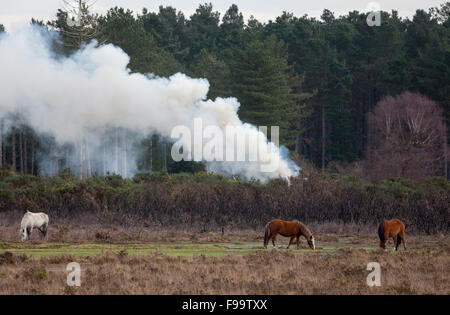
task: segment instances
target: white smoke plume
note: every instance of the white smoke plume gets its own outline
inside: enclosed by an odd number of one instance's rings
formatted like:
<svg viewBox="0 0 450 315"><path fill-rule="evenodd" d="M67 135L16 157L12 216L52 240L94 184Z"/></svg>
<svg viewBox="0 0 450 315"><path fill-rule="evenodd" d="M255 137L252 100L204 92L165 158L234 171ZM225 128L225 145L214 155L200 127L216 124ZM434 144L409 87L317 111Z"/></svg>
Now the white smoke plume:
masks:
<svg viewBox="0 0 450 315"><path fill-rule="evenodd" d="M52 49L52 33L37 26L29 26L13 34L5 34L0 37L0 118L13 114L18 115L38 133L53 135L59 144L72 143L77 149L90 151L86 156L92 169L101 171L105 167L101 160L107 159L106 170L128 176L133 175L136 170L135 159L136 153L129 148L126 152L104 145L106 138L121 137L111 130L127 130L127 138L157 133L169 138L173 127L181 125L192 127L194 119L201 118L204 126L213 125L223 130L228 125L236 126L251 139L257 139L261 152L266 152L262 160L279 163L277 170L270 172L262 172L260 167L263 162L237 162L217 161L205 162L209 171L230 175L238 175L246 179L256 178L264 182L271 178L286 178L298 175L299 168L274 145L261 135L256 127L242 123L237 114L240 103L234 98L206 100L209 84L206 79L194 79L180 73L174 75L169 78L161 78L143 74L131 73L127 67L130 59L121 49L112 45L97 46L94 41L69 57L57 56ZM127 154L128 165L118 167L117 154ZM71 152L69 159L72 165L79 163L77 152ZM230 144L227 139L224 143L224 151Z"/></svg>

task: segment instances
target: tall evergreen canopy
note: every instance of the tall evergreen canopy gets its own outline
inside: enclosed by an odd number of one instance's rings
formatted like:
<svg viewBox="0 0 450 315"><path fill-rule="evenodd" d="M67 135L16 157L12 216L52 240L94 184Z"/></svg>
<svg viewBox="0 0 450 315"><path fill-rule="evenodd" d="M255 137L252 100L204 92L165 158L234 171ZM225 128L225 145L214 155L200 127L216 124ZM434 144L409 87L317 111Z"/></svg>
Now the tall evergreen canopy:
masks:
<svg viewBox="0 0 450 315"><path fill-rule="evenodd" d="M194 77L208 78L211 87L208 98L235 96L241 104L239 115L242 120L260 126L280 126L280 142L320 166L334 161L351 162L364 158L369 139L367 115L373 111L377 103L386 96L396 96L408 91L419 92L437 103L442 110L449 136L450 127L450 28L450 1L428 11L417 10L412 18L401 18L396 11L381 13L381 26L367 26L367 13L355 11L339 16L325 9L319 19L305 15L298 17L288 11L263 24L252 16L244 16L234 4L221 16L210 3L201 4L191 16L187 17L175 8L160 6L156 13L145 9L139 15L123 8L113 8L101 16L92 14L87 7L83 7L83 22L81 26L69 26L67 22L68 13L61 9L56 12L56 18L46 25L60 33L64 53L70 53L95 38L99 45L111 43L120 47L131 57L129 67L132 71L168 76L178 72L184 72ZM46 24L36 18L33 23ZM0 32L6 31L0 23Z"/></svg>

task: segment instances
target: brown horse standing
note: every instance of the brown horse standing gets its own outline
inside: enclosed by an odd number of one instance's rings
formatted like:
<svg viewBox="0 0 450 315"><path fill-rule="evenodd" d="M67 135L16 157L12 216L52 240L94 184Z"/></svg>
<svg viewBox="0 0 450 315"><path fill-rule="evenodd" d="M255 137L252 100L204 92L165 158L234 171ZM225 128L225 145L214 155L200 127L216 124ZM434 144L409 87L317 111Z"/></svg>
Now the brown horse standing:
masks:
<svg viewBox="0 0 450 315"><path fill-rule="evenodd" d="M311 231L302 223L297 220L291 221L286 221L278 219L275 219L266 224L265 228L264 243L264 247L267 248L268 243L271 238L274 248L275 246L275 240L278 233L286 237L291 237L287 248L289 248L294 238L296 238L297 248L299 250L300 242L300 236L304 236L307 240L308 244L311 249L315 250L315 244L314 237Z"/></svg>
<svg viewBox="0 0 450 315"><path fill-rule="evenodd" d="M380 224L378 229L378 233L380 240L380 246L382 249L386 249L386 244L388 239L391 238L393 239L395 246L396 252L403 239L404 248L406 251L405 232L405 227L403 222L397 219L393 219L389 221L384 221Z"/></svg>

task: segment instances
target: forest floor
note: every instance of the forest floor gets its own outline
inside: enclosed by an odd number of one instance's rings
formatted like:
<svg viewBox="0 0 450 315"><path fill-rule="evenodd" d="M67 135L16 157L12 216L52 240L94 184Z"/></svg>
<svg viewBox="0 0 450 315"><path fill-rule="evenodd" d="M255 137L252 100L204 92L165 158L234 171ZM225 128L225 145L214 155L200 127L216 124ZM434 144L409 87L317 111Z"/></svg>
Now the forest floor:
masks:
<svg viewBox="0 0 450 315"><path fill-rule="evenodd" d="M47 240L42 240L36 231L33 240L23 243L17 241L17 230L0 226L0 294L450 294L450 238L441 234L432 236L407 235L407 251L401 246L397 253L392 250L393 245L391 240L387 251L379 250L377 234L316 234L316 251L310 250L303 238L300 251L293 245L287 250L288 238L278 236L276 249L262 247L262 235L256 231L230 231L224 234L215 232L197 233L174 231L150 231L118 237L124 231L107 229L81 232L76 229L60 233L58 227L54 227ZM68 287L66 266L71 262L78 262L81 267L81 287ZM378 262L381 267L381 287L369 287L365 281L371 270L366 270L369 262ZM66 239L70 233L72 240Z"/></svg>

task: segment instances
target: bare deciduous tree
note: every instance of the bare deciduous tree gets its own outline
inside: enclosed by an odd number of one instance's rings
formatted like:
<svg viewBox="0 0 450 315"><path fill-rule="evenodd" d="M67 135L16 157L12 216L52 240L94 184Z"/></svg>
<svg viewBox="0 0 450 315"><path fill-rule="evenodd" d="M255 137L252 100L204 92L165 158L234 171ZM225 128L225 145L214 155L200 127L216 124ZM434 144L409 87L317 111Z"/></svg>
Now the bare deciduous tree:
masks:
<svg viewBox="0 0 450 315"><path fill-rule="evenodd" d="M406 92L396 97L387 97L378 103L373 113L368 114L369 131L371 140L366 151L366 167L368 175L375 180L385 179L389 177L403 177L420 180L429 176L442 175L445 168L446 152L445 126L443 122L442 111L438 105L421 94Z"/></svg>
<svg viewBox="0 0 450 315"><path fill-rule="evenodd" d="M80 49L84 43L88 42L95 38L99 35L98 27L97 16L90 13L90 9L95 3L94 1L80 0L62 0L64 1L67 20L63 25L59 25L55 22L51 23L50 25L58 28L61 33L71 40L65 41L65 46L73 48ZM75 17L68 17L70 13Z"/></svg>

